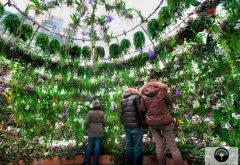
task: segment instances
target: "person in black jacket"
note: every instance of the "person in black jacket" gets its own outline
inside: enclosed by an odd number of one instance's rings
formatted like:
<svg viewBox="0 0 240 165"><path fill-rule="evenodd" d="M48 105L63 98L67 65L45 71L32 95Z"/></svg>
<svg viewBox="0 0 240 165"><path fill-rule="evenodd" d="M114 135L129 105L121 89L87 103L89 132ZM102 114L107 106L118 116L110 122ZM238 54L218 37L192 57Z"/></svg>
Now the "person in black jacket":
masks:
<svg viewBox="0 0 240 165"><path fill-rule="evenodd" d="M142 165L143 160L143 153L142 155L143 149L143 144L142 139L143 135L142 131L142 127L145 127L144 120L144 115L141 109L141 98L139 93L136 89L132 88L128 88L124 91L120 104L120 117L122 122L124 126L125 131L127 159L129 165Z"/></svg>

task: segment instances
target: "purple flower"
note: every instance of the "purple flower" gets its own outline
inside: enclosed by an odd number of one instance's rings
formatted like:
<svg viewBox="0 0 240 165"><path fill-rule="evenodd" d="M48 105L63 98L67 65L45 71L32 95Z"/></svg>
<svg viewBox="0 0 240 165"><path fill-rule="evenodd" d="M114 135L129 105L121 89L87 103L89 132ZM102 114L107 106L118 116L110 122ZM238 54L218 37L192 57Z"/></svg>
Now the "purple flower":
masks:
<svg viewBox="0 0 240 165"><path fill-rule="evenodd" d="M0 94L2 94L4 92L5 88L3 84L0 84Z"/></svg>
<svg viewBox="0 0 240 165"><path fill-rule="evenodd" d="M176 96L178 97L182 96L182 92L178 90L176 90Z"/></svg>
<svg viewBox="0 0 240 165"><path fill-rule="evenodd" d="M154 50L149 50L148 52L148 56L151 61L153 59L155 54Z"/></svg>
<svg viewBox="0 0 240 165"><path fill-rule="evenodd" d="M45 0L39 0L43 3L45 3Z"/></svg>
<svg viewBox="0 0 240 165"><path fill-rule="evenodd" d="M80 33L84 36L88 35L88 32L87 31L83 31Z"/></svg>
<svg viewBox="0 0 240 165"><path fill-rule="evenodd" d="M109 14L106 18L106 22L109 23L111 23L113 21L113 17L110 15Z"/></svg>
<svg viewBox="0 0 240 165"><path fill-rule="evenodd" d="M118 108L117 107L114 103L112 106L112 111L114 111Z"/></svg>
<svg viewBox="0 0 240 165"><path fill-rule="evenodd" d="M92 4L91 5L93 4L93 0L88 0L88 4Z"/></svg>
<svg viewBox="0 0 240 165"><path fill-rule="evenodd" d="M64 109L64 110L61 114L62 117L66 117L68 114L67 109Z"/></svg>
<svg viewBox="0 0 240 165"><path fill-rule="evenodd" d="M5 65L5 66L2 67L3 72L7 72L9 69L9 67Z"/></svg>
<svg viewBox="0 0 240 165"><path fill-rule="evenodd" d="M100 0L98 2L99 5L104 5L104 3Z"/></svg>
<svg viewBox="0 0 240 165"><path fill-rule="evenodd" d="M140 54L144 52L143 51L141 47L139 48L138 49L138 50Z"/></svg>

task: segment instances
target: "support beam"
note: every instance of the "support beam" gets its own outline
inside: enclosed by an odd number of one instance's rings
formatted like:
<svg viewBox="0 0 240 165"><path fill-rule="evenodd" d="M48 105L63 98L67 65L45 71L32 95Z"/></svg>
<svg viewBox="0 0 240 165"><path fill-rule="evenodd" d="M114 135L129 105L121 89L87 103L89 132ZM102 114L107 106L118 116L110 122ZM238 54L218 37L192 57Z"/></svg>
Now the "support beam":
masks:
<svg viewBox="0 0 240 165"><path fill-rule="evenodd" d="M38 25L38 26L30 41L28 45L28 47L31 45L32 41L34 38L36 34L40 27L40 25Z"/></svg>

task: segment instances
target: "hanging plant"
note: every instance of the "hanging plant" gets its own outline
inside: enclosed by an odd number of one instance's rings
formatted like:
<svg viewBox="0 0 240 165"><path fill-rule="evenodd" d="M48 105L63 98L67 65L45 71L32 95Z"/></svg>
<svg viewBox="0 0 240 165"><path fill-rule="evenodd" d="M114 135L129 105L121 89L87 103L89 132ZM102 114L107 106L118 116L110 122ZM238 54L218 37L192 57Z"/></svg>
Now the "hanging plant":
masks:
<svg viewBox="0 0 240 165"><path fill-rule="evenodd" d="M54 54L60 52L61 46L59 40L55 39L51 40L49 43L48 50L50 54Z"/></svg>
<svg viewBox="0 0 240 165"><path fill-rule="evenodd" d="M118 58L121 53L121 51L119 45L116 43L112 44L111 44L109 48L109 53L111 58Z"/></svg>
<svg viewBox="0 0 240 165"><path fill-rule="evenodd" d="M167 7L162 7L158 14L158 20L161 25L162 23L163 28L164 28L170 23L171 15Z"/></svg>
<svg viewBox="0 0 240 165"><path fill-rule="evenodd" d="M153 19L151 20L150 20L147 26L147 28L148 32L152 39L154 39L158 37L161 30L162 32L163 28L159 23L157 20L158 19Z"/></svg>
<svg viewBox="0 0 240 165"><path fill-rule="evenodd" d="M36 37L36 41L35 45L40 47L43 51L47 50L49 42L49 38L47 34L41 33L43 34L41 34Z"/></svg>
<svg viewBox="0 0 240 165"><path fill-rule="evenodd" d="M80 47L76 45L75 45L71 47L70 50L69 55L73 58L79 58L81 54L81 47Z"/></svg>
<svg viewBox="0 0 240 165"><path fill-rule="evenodd" d="M139 31L135 33L134 36L134 44L136 49L141 48L145 45L145 37L143 32Z"/></svg>
<svg viewBox="0 0 240 165"><path fill-rule="evenodd" d="M23 24L22 26L21 24L21 29L20 38L24 41L25 41L29 40L32 36L34 32L33 27L29 24Z"/></svg>
<svg viewBox="0 0 240 165"><path fill-rule="evenodd" d="M4 13L4 7L0 1L0 19L1 17Z"/></svg>
<svg viewBox="0 0 240 165"><path fill-rule="evenodd" d="M84 46L82 49L82 55L84 58L85 59L90 59L91 57L91 48L88 46Z"/></svg>
<svg viewBox="0 0 240 165"><path fill-rule="evenodd" d="M96 46L95 52L98 60L98 58L104 58L105 54L105 51L103 47L99 46L97 48Z"/></svg>
<svg viewBox="0 0 240 165"><path fill-rule="evenodd" d="M121 52L122 52L126 53L129 48L130 48L131 44L129 40L127 39L123 39L120 44L120 48Z"/></svg>
<svg viewBox="0 0 240 165"><path fill-rule="evenodd" d="M15 35L13 36L18 36L19 32L20 24L21 26L21 21L19 17L15 14L9 14L4 18L3 22L5 31L6 30L8 30L9 33Z"/></svg>

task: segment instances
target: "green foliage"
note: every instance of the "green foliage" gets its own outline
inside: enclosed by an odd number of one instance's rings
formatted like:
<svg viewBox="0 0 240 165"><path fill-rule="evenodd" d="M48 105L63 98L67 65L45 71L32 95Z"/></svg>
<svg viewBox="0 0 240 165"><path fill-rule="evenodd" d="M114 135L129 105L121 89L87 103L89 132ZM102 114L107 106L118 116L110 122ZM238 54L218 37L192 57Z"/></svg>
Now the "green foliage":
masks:
<svg viewBox="0 0 240 165"><path fill-rule="evenodd" d="M163 28L160 23L156 20L158 19L153 19L151 20L150 20L147 26L147 28L148 32L152 39L156 39L159 35L160 31L164 30L163 29Z"/></svg>
<svg viewBox="0 0 240 165"><path fill-rule="evenodd" d="M70 50L69 55L74 58L79 58L81 54L82 49L81 51L81 49L82 48L76 45L75 45L71 47Z"/></svg>
<svg viewBox="0 0 240 165"><path fill-rule="evenodd" d="M134 36L134 44L136 49L141 48L145 45L145 37L143 32L141 31L139 31L135 33Z"/></svg>
<svg viewBox="0 0 240 165"><path fill-rule="evenodd" d="M49 43L48 50L50 54L54 54L60 52L61 46L61 45L58 39L52 39Z"/></svg>
<svg viewBox="0 0 240 165"><path fill-rule="evenodd" d="M116 43L112 44L111 44L109 48L109 53L111 58L118 58L119 57L121 53L120 46Z"/></svg>
<svg viewBox="0 0 240 165"><path fill-rule="evenodd" d="M1 17L4 13L4 7L0 1L0 19Z"/></svg>
<svg viewBox="0 0 240 165"><path fill-rule="evenodd" d="M84 46L82 49L82 55L84 58L85 59L90 59L91 57L91 48L88 46Z"/></svg>
<svg viewBox="0 0 240 165"><path fill-rule="evenodd" d="M95 51L97 58L104 58L105 54L105 49L103 47L99 46L95 48L97 49Z"/></svg>
<svg viewBox="0 0 240 165"><path fill-rule="evenodd" d="M19 17L15 14L9 14L4 18L3 23L4 25L4 29L8 31L9 33L15 35L13 36L18 36L21 25L21 21Z"/></svg>
<svg viewBox="0 0 240 165"><path fill-rule="evenodd" d="M120 46L121 52L122 52L126 53L129 48L130 48L131 44L131 42L127 39L123 39L122 41L121 39Z"/></svg>
<svg viewBox="0 0 240 165"><path fill-rule="evenodd" d="M34 32L33 27L29 24L23 24L22 26L21 24L20 37L23 41L25 41L29 40L32 36Z"/></svg>
<svg viewBox="0 0 240 165"><path fill-rule="evenodd" d="M44 33L39 34L36 38L36 42L35 45L38 46L44 51L48 49L49 39L48 35Z"/></svg>

